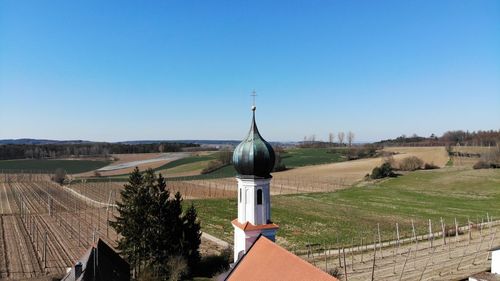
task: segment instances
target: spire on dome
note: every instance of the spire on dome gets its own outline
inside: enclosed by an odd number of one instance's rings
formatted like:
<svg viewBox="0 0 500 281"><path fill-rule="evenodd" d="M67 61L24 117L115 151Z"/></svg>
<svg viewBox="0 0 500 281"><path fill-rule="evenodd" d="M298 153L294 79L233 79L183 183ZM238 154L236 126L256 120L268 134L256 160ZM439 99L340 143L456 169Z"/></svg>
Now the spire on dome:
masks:
<svg viewBox="0 0 500 281"><path fill-rule="evenodd" d="M256 112L255 99L256 94L254 90L251 96L254 98L252 109L252 123L248 135L235 149L233 153L233 165L240 176L252 176L266 178L272 177L270 174L274 168L275 156L273 148L268 142L263 139L258 130L255 119L255 110Z"/></svg>

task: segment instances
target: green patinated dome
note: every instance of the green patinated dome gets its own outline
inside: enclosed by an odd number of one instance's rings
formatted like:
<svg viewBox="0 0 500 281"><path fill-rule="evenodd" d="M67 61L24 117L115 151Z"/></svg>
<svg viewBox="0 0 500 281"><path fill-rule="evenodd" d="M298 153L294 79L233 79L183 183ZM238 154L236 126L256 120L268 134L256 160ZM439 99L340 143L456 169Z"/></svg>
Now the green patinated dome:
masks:
<svg viewBox="0 0 500 281"><path fill-rule="evenodd" d="M271 145L266 141L262 137L259 133L255 120L255 107L252 108L253 114L251 127L247 136L235 149L233 153L233 165L240 176L252 176L266 178L272 177L270 174L274 168L275 158L275 154Z"/></svg>

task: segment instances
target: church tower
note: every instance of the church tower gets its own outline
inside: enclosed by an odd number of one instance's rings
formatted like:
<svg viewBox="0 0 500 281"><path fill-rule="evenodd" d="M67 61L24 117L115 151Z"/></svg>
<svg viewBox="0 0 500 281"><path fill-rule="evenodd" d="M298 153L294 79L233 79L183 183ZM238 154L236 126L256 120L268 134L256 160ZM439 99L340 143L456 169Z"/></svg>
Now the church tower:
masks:
<svg viewBox="0 0 500 281"><path fill-rule="evenodd" d="M253 116L251 126L247 136L235 149L233 155L233 165L238 173L237 177L238 189L238 218L232 221L234 229L234 262L236 262L248 249L258 237L261 234L275 242L275 237L278 226L271 221L270 182L272 177L270 173L272 172L275 161L275 154L271 145L263 139L258 130L255 120L255 116L256 106L252 107Z"/></svg>

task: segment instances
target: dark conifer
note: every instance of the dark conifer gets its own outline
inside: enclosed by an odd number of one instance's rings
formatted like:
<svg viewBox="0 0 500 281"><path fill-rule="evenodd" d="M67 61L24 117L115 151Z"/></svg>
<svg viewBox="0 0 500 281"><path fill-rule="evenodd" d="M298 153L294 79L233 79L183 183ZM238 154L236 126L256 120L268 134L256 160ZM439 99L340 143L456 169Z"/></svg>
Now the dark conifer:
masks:
<svg viewBox="0 0 500 281"><path fill-rule="evenodd" d="M197 211L192 203L186 212L183 217L183 226L184 238L185 242L183 254L187 259L189 269L190 268L194 268L200 260L199 247L201 243L201 237L200 224L197 218Z"/></svg>
<svg viewBox="0 0 500 281"><path fill-rule="evenodd" d="M198 249L200 244L201 233L196 211L192 204L184 215L182 211L182 196L178 191L173 198L162 175L156 176L152 169L147 170L142 176L137 167L130 176L128 182L122 192L122 202L118 203L119 216L111 224L122 237L118 244L118 248L136 270L146 267L153 270L153 275L161 280L169 278L171 273L168 264L177 259L185 260L190 267L195 266L200 258Z"/></svg>
<svg viewBox="0 0 500 281"><path fill-rule="evenodd" d="M123 237L118 242L118 248L127 258L132 267L136 268L141 258L138 246L140 243L142 228L144 225L140 221L140 206L137 205L137 199L140 190L143 185L143 178L137 166L131 174L130 174L128 183L124 185L124 188L121 192L121 202L117 202L117 209L119 213L114 222L110 222L111 226Z"/></svg>

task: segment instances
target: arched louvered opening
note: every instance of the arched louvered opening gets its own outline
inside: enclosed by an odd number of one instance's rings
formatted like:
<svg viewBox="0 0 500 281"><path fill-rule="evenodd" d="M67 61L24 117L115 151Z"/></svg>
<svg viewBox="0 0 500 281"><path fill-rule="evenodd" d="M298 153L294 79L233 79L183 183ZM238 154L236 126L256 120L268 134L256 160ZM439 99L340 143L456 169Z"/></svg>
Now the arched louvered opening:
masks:
<svg viewBox="0 0 500 281"><path fill-rule="evenodd" d="M257 205L262 205L262 195L263 197L262 192L262 191L263 190L259 189L257 191Z"/></svg>

